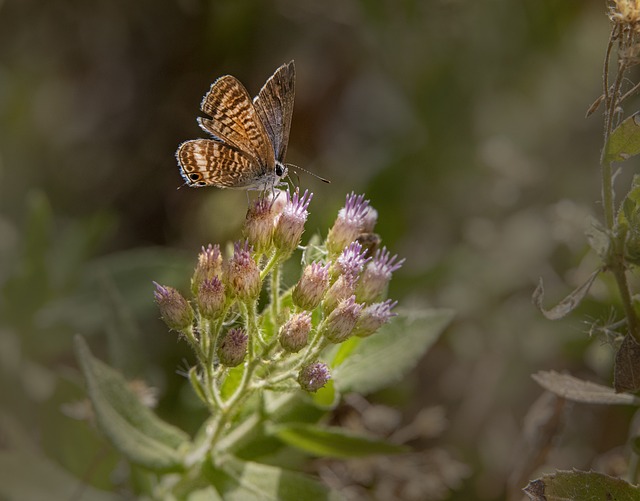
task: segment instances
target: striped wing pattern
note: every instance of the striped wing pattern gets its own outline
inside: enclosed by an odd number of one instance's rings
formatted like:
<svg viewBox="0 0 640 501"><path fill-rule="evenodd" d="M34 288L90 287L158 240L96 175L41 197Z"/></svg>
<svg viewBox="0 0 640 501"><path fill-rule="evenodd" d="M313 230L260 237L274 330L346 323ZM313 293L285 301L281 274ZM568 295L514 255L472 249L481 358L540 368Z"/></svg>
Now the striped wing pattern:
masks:
<svg viewBox="0 0 640 501"><path fill-rule="evenodd" d="M258 163L267 168L273 168L275 161L273 148L263 125L244 86L234 77L229 75L220 78L213 83L210 90L205 96L201 104L202 111L213 118L200 118L199 123L203 129L251 157Z"/></svg>
<svg viewBox="0 0 640 501"><path fill-rule="evenodd" d="M176 154L183 178L189 186L214 186L223 188L265 189L280 181L281 171L276 170L276 161L283 163L286 151L293 108L295 71L293 61L277 69L253 101L244 87L235 77L228 75L217 79L203 99L200 109L212 118L197 118L201 128L212 135L213 139L198 139L184 142L179 147Z"/></svg>
<svg viewBox="0 0 640 501"><path fill-rule="evenodd" d="M241 188L251 186L255 180L254 169L250 159L237 150L219 141L207 139L197 139L185 142L181 144L176 154L181 167L182 176L189 185L196 186L214 186L222 188Z"/></svg>

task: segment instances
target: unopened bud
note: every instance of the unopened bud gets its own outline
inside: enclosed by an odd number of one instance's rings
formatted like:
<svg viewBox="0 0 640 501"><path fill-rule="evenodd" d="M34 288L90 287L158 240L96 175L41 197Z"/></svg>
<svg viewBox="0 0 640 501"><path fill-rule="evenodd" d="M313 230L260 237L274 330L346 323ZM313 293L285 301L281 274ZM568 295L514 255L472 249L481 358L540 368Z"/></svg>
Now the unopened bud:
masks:
<svg viewBox="0 0 640 501"><path fill-rule="evenodd" d="M386 301L369 305L363 309L352 334L359 337L368 337L377 331L380 327L388 322L392 317L397 315L395 313L391 313L391 309L395 307L397 303L397 301L386 300Z"/></svg>
<svg viewBox="0 0 640 501"><path fill-rule="evenodd" d="M248 340L248 334L242 329L238 328L234 328L228 331L218 348L218 355L220 363L227 367L235 367L241 364L246 356Z"/></svg>
<svg viewBox="0 0 640 501"><path fill-rule="evenodd" d="M355 296L352 296L347 299L341 301L338 305L328 316L325 320L322 329L322 335L333 343L341 343L350 337L361 313L362 306L355 302Z"/></svg>
<svg viewBox="0 0 640 501"><path fill-rule="evenodd" d="M291 353L296 353L302 349L307 345L309 333L312 327L310 312L294 314L280 329L279 334L279 341L284 350Z"/></svg>
<svg viewBox="0 0 640 501"><path fill-rule="evenodd" d="M355 291L355 286L352 281L341 275L331 286L324 297L322 305L324 314L327 314L336 308L339 303L353 295Z"/></svg>
<svg viewBox="0 0 640 501"><path fill-rule="evenodd" d="M175 289L171 287L161 285L154 282L156 289L154 292L154 297L160 311L162 319L170 329L181 331L193 325L194 313L192 308L185 298Z"/></svg>
<svg viewBox="0 0 640 501"><path fill-rule="evenodd" d="M291 197L287 192L287 201L277 221L274 232L273 241L276 248L285 255L288 255L298 247L308 215L307 209L313 195L306 190L300 198L298 189Z"/></svg>
<svg viewBox="0 0 640 501"><path fill-rule="evenodd" d="M367 213L369 205L368 201L364 199L364 195L356 195L352 193L347 196L345 206L339 211L338 216L333 226L329 231L326 242L326 247L330 256L334 256L340 253L363 232L363 228L365 223L364 219Z"/></svg>
<svg viewBox="0 0 640 501"><path fill-rule="evenodd" d="M224 285L217 276L202 282L198 290L197 298L198 310L203 317L210 320L214 319L220 315L224 308L226 300L224 290Z"/></svg>
<svg viewBox="0 0 640 501"><path fill-rule="evenodd" d="M322 265L319 263L315 262L306 266L300 279L294 288L292 295L293 303L298 307L305 310L310 311L316 308L320 303L329 285L328 269L328 265Z"/></svg>
<svg viewBox="0 0 640 501"><path fill-rule="evenodd" d="M311 393L315 393L327 383L331 378L330 371L326 364L318 362L316 362L302 368L298 376L298 382L303 390Z"/></svg>
<svg viewBox="0 0 640 501"><path fill-rule="evenodd" d="M215 277L221 275L222 271L222 254L221 256L219 245L213 245L209 244L205 249L204 245L198 257L198 261L191 282L192 295L197 296L200 285L204 280L210 280Z"/></svg>
<svg viewBox="0 0 640 501"><path fill-rule="evenodd" d="M224 275L225 283L229 292L242 301L254 300L259 296L261 288L260 273L257 265L251 254L249 244L245 240L244 244L241 242L236 242L234 246L234 254L232 258L228 260Z"/></svg>
<svg viewBox="0 0 640 501"><path fill-rule="evenodd" d="M261 253L267 250L270 246L274 228L274 215L271 209L271 203L269 199L262 197L257 199L249 206L243 228L243 234L256 252Z"/></svg>

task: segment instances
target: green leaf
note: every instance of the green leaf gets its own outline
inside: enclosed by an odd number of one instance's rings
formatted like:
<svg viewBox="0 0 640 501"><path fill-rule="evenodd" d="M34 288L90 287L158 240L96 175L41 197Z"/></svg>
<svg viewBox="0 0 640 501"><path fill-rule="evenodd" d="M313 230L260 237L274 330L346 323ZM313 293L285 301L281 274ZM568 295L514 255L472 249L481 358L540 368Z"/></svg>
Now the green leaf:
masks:
<svg viewBox="0 0 640 501"><path fill-rule="evenodd" d="M80 499L79 493L82 493L81 499L89 499L97 501L115 501L122 498L120 497L97 489L72 476L65 470L43 455L35 451L5 450L0 451L0 498L10 500L46 501L54 499Z"/></svg>
<svg viewBox="0 0 640 501"><path fill-rule="evenodd" d="M209 472L210 480L226 501L337 501L344 498L337 493L330 490L319 482L307 475L253 462L245 462L231 456L226 456L219 461L215 470Z"/></svg>
<svg viewBox="0 0 640 501"><path fill-rule="evenodd" d="M454 313L450 310L427 310L425 311L398 311L399 315L373 335L362 340L353 349L346 361L332 371L336 387L342 393L350 392L371 393L402 379L411 369L415 367L423 355L452 320Z"/></svg>
<svg viewBox="0 0 640 501"><path fill-rule="evenodd" d="M277 425L269 428L270 432L286 444L318 457L348 458L361 457L379 454L396 454L410 451L406 446L396 445L377 438L353 433L338 427L322 427L311 424L293 423L295 424Z"/></svg>
<svg viewBox="0 0 640 501"><path fill-rule="evenodd" d="M88 393L94 409L99 427L115 447L119 451L135 464L157 471L182 470L182 455L178 449L182 447L186 448L189 439L188 435L179 429L161 420L149 409L143 405L131 390L123 376L107 365L93 357L83 338L76 336L76 354L86 380Z"/></svg>
<svg viewBox="0 0 640 501"><path fill-rule="evenodd" d="M584 472L575 470L573 471L557 471L553 474L546 475L529 483L524 491L532 501L635 501L640 499L640 489L618 478L595 472Z"/></svg>
<svg viewBox="0 0 640 501"><path fill-rule="evenodd" d="M609 162L618 162L626 160L640 152L640 115L636 113L623 121L611 134L605 148L605 160Z"/></svg>

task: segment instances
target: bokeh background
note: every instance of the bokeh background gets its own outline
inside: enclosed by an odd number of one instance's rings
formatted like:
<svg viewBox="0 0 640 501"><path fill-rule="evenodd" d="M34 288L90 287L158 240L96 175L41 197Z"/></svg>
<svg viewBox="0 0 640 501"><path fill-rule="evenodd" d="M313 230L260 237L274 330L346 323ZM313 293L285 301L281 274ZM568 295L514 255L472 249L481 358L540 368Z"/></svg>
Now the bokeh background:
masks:
<svg viewBox="0 0 640 501"><path fill-rule="evenodd" d="M413 373L397 387L371 398L397 410L404 426L421 416L439 416L439 432L411 443L426 459L413 473L429 484L416 496L396 491L397 499L520 499L514 492L541 471L573 467L589 469L625 442L629 411L581 406L564 409L565 423L542 464L526 469L527 449L522 443L524 416L542 392L529 374L551 368L609 384L614 350L599 338L589 337L589 322L618 318L606 285L597 285L587 302L571 318L555 323L543 319L529 301L539 276L545 279L548 301L558 300L589 275L597 261L589 252L583 232L588 214L598 215L601 116L583 117L601 89L601 65L609 31L605 2L576 0L423 0L136 1L0 0L0 398L4 419L18 421L43 456L101 488L120 489L116 458L86 425L72 419L67 404L82 397L82 384L72 353L72 336L82 333L103 359L158 389L158 413L192 432L203 418L178 372L190 355L159 320L152 296L152 280L185 289L200 245L237 239L246 208L245 192L183 188L173 152L181 141L203 136L196 123L201 98L214 79L226 73L238 77L253 95L280 64L295 58L297 75L295 110L287 160L332 180L330 186L301 173L300 185L315 192L307 232L326 232L348 191L364 192L380 213L377 229L388 247L408 260L393 280L390 295L409 308L454 308L456 320Z"/></svg>

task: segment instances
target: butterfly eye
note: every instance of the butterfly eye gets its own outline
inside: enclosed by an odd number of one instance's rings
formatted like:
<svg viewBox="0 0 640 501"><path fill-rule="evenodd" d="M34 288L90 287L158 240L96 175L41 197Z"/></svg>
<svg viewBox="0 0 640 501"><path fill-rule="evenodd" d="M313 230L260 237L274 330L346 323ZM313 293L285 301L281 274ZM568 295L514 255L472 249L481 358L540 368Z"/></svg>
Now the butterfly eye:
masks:
<svg viewBox="0 0 640 501"><path fill-rule="evenodd" d="M284 173L284 167L280 164L276 164L275 168L275 172L278 177L282 177Z"/></svg>

